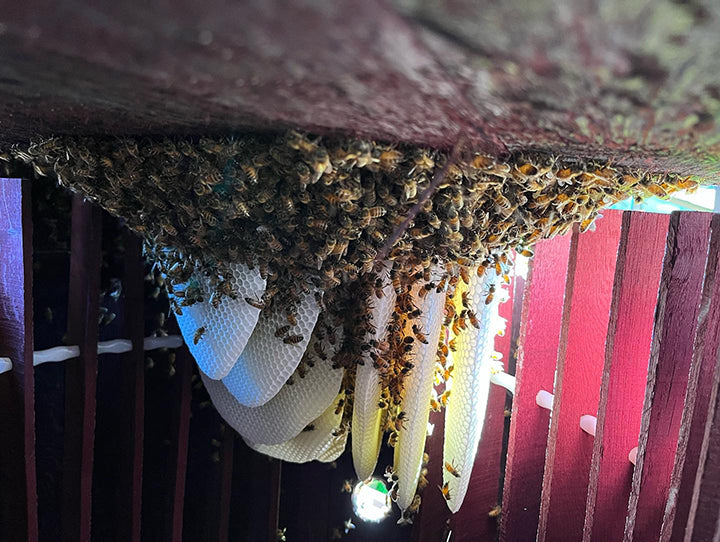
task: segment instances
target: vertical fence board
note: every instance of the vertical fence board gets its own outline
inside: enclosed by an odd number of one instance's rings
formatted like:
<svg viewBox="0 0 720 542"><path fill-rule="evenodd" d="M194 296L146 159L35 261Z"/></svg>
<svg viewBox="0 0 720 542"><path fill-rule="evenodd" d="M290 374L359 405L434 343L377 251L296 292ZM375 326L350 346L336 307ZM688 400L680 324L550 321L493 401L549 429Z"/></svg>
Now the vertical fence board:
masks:
<svg viewBox="0 0 720 542"><path fill-rule="evenodd" d="M628 459L628 452L637 444L641 418L653 326L653 320L666 241L669 215L627 212L623 216L623 227L618 254L605 350L605 357L588 491L583 539L601 542L622 539L633 470L633 466Z"/></svg>
<svg viewBox="0 0 720 542"><path fill-rule="evenodd" d="M700 456L684 538L685 542L702 542L720 539L720 483L720 425L720 363L717 363L714 373L706 424Z"/></svg>
<svg viewBox="0 0 720 542"><path fill-rule="evenodd" d="M191 382L194 360L185 344L176 350L176 377L174 382L173 401L173 411L170 430L170 445L171 455L168 467L168 474L170 482L170 493L166 501L169 510L165 517L169 524L166 530L172 542L178 542L182 541L184 503L190 426ZM173 332L177 333L177 327L173 320Z"/></svg>
<svg viewBox="0 0 720 542"><path fill-rule="evenodd" d="M683 415L678 441L678 445L669 493L668 503L665 510L660 540L682 540L684 536L707 418L714 371L717 361L717 352L720 339L720 283L717 272L720 255L720 215L714 215L712 223L712 230L710 248L705 275L700 315Z"/></svg>
<svg viewBox="0 0 720 542"><path fill-rule="evenodd" d="M438 487L442 485L444 430L445 419L444 412L431 412L428 422L434 425L433 433L426 438L425 451L429 457L427 480L428 484L421 494L422 500L420 510L414 521L410 541L415 542L429 542L444 539L449 528L448 523L452 516Z"/></svg>
<svg viewBox="0 0 720 542"><path fill-rule="evenodd" d="M624 536L625 540L653 540L658 538L670 484L689 374L701 300L704 273L708 252L710 215L702 213L673 213L671 217L658 299L648 373L636 467L634 472Z"/></svg>
<svg viewBox="0 0 720 542"><path fill-rule="evenodd" d="M127 230L124 234L125 256L125 267L123 275L123 293L125 314L124 337L132 340L132 351L122 355L122 386L124 393L125 426L121 428L122 434L122 462L118 495L116 540L139 542L141 531L142 485L144 429L144 384L145 370L144 339L144 260L142 256L142 242L137 236Z"/></svg>
<svg viewBox="0 0 720 542"><path fill-rule="evenodd" d="M13 365L11 370L0 376L0 539L37 541L38 536L37 494L36 489L34 389L33 348L32 261L32 225L29 182L18 179L0 179L0 288L0 357L8 357Z"/></svg>
<svg viewBox="0 0 720 542"><path fill-rule="evenodd" d="M504 414L506 395L505 389L499 386L491 385L488 401L487 411L468 489L463 505L453 519L453 538L454 542L495 539L498 531L498 517L490 517L489 512L498 505L500 490L501 467L505 418ZM501 354L506 371L508 370L512 336L514 291L515 279L513 275L511 284L507 287L509 294L507 301L499 305L499 315L506 320L505 334L495 337L495 350Z"/></svg>
<svg viewBox="0 0 720 542"><path fill-rule="evenodd" d="M596 231L575 235L576 258L572 276L568 270L566 294L563 312L563 324L558 355L553 409L548 437L538 533L538 540L579 540L582 536L587 488L594 439L579 428L581 415L597 413L604 358L604 352L615 268L623 213L608 211L602 220L598 221Z"/></svg>
<svg viewBox="0 0 720 542"><path fill-rule="evenodd" d="M80 346L80 357L65 361L65 430L63 466L62 539L67 541L89 540L91 524L91 502L95 422L98 327L102 225L100 209L77 195L73 197L72 214L70 280L68 306L68 344Z"/></svg>
<svg viewBox="0 0 720 542"><path fill-rule="evenodd" d="M537 528L549 418L548 412L535 404L535 396L540 389L552 392L560 331L566 274L570 250L570 235L539 242L536 246L524 296L516 371L516 387L512 411L504 485L500 539L510 541L534 539Z"/></svg>

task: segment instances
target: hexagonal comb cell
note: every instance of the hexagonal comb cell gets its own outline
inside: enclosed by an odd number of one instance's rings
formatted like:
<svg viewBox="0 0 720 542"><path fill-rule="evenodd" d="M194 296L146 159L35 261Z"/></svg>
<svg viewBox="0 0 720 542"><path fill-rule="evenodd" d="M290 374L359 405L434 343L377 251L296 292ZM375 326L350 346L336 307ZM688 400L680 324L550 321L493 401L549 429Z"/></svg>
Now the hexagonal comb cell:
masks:
<svg viewBox="0 0 720 542"><path fill-rule="evenodd" d="M276 395L297 367L307 347L321 309L314 298L314 291L302 296L296 310L297 325L293 326L288 335L298 337L297 342L288 342L288 336L284 339L276 337L276 331L289 323L284 309L275 307L269 315L263 312L242 354L223 381L224 385L240 404L250 407L255 407L263 405Z"/></svg>
<svg viewBox="0 0 720 542"><path fill-rule="evenodd" d="M457 350L452 355L454 366L452 380L452 394L449 398L445 413L445 427L443 457L443 464L449 464L460 476L455 476L447 468L443 468L443 481L449 483L450 497L447 504L453 513L458 511L466 494L485 415L492 367L497 363L490 357L494 350L494 338L499 327L498 302L500 296L496 294L489 304L485 303L490 285L496 283L498 279L493 270L488 270L483 278L479 278L473 271L468 293L471 308L476 312L479 328L470 325L456 337Z"/></svg>
<svg viewBox="0 0 720 542"><path fill-rule="evenodd" d="M264 405L257 407L248 407L240 404L220 381L215 381L201 375L213 403L225 421L245 438L257 444L273 445L282 443L296 436L313 420L322 414L338 394L343 379L343 369L332 369L330 361L341 341L337 341L335 347L325 340L321 342L328 359L316 362L315 366L309 369L304 378L294 378L294 385L284 385L278 393ZM313 350L313 344L319 340L314 333L308 349Z"/></svg>
<svg viewBox="0 0 720 542"><path fill-rule="evenodd" d="M228 266L232 273L229 279L234 292L238 295L235 299L224 295L215 309L208 301L212 292L207 279L199 273L195 274L193 282L196 283L204 300L182 308L182 314L177 314L177 321L184 339L202 372L214 379L221 379L228 374L243 351L258 321L260 310L247 303L244 297L259 298L265 290L266 283L257 270L251 270L243 264L234 264ZM174 289L183 289L185 285L178 285ZM178 302L183 300L175 298Z"/></svg>
<svg viewBox="0 0 720 542"><path fill-rule="evenodd" d="M343 416L343 409L337 410L338 402L345 397L341 392L331 405L311 424L312 430L304 431L289 441L275 445L266 445L256 444L244 439L248 446L259 452L275 458L294 463L305 463L322 457L326 459L336 451L336 446L339 440L343 439L343 435L338 432Z"/></svg>

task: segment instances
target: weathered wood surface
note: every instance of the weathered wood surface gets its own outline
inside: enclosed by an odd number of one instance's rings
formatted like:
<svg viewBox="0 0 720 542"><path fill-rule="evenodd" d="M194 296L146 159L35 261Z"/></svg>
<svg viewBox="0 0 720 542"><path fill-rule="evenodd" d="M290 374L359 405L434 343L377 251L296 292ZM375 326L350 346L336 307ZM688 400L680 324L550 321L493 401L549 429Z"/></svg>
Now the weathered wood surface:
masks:
<svg viewBox="0 0 720 542"><path fill-rule="evenodd" d="M552 393L561 325L563 302L570 247L571 235L539 242L536 247L524 294L516 371L516 387L513 401L503 497L500 540L508 541L533 540L537 530L549 420L549 412L538 407L535 402L536 393L542 389Z"/></svg>
<svg viewBox="0 0 720 542"><path fill-rule="evenodd" d="M80 357L65 361L65 410L63 466L62 539L66 541L89 540L91 531L92 491L92 477L93 471L98 360L97 352L101 254L102 216L99 207L83 200L82 196L78 195L73 197L72 214L70 274L68 309L67 344L80 346Z"/></svg>
<svg viewBox="0 0 720 542"><path fill-rule="evenodd" d="M563 323L558 352L553 409L548 437L537 541L578 541L582 536L585 514L585 505L593 445L593 439L579 428L580 416L597 414L604 361L604 352L622 218L622 212L608 211L598 223L596 231L573 235L563 312Z"/></svg>
<svg viewBox="0 0 720 542"><path fill-rule="evenodd" d="M30 186L28 181L0 178L0 357L10 358L13 366L11 370L0 375L0 539L14 541L36 541L38 537L38 515L36 486L34 389L33 350L32 257L32 226L30 200Z"/></svg>
<svg viewBox="0 0 720 542"><path fill-rule="evenodd" d="M623 216L623 226L618 253L606 343L604 350L604 365L588 490L583 540L600 542L622 539L624 524L634 466L628 461L628 453L638 442L654 317L669 220L669 215L627 212Z"/></svg>
<svg viewBox="0 0 720 542"><path fill-rule="evenodd" d="M462 131L473 144L493 150L536 148L582 157L611 156L615 161L678 171L717 171L718 163L707 157L717 152L718 120L716 72L720 71L720 9L712 0L689 3L610 0L601 4L563 0L479 2L468 0L322 1L310 3L257 0L239 3L211 0L200 6L188 0L172 3L62 1L35 0L4 5L0 39L0 114L3 140L8 142L43 134L205 134L295 126L320 133L343 132L375 138L449 147Z"/></svg>
<svg viewBox="0 0 720 542"><path fill-rule="evenodd" d="M718 274L720 263L720 215L714 215L711 227L711 239L705 275L699 319L687 391L681 424L675 461L669 492L669 498L665 510L661 534L661 541L673 540L682 541L684 537L707 419L714 372L718 361L718 347L720 343L720 278Z"/></svg>
<svg viewBox="0 0 720 542"><path fill-rule="evenodd" d="M701 309L701 298L706 260L708 253L710 214L685 212L671 215L656 311L636 467L634 472L624 536L625 540L653 540L659 537L665 505L667 501L689 375L698 320Z"/></svg>
<svg viewBox="0 0 720 542"><path fill-rule="evenodd" d="M507 393L504 388L491 384L486 415L471 477L463 505L453 518L453 538L456 542L480 540L493 540L497 537L499 516L490 516L489 512L499 505L501 469L505 420L504 412ZM499 315L506 320L505 334L495 337L495 350L502 355L502 360L507 372L511 348L515 278L513 274L507 288L509 293L507 301L499 305Z"/></svg>

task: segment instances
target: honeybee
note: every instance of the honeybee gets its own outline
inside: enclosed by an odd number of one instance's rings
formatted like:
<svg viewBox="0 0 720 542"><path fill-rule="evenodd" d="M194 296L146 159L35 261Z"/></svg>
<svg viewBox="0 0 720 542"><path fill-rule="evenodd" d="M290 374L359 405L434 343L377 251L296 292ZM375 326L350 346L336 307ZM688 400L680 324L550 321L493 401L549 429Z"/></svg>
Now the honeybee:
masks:
<svg viewBox="0 0 720 542"><path fill-rule="evenodd" d="M387 445L393 448L396 446L398 438L398 434L396 431L392 431L389 435L387 442Z"/></svg>
<svg viewBox="0 0 720 542"><path fill-rule="evenodd" d="M341 492L346 493L352 493L353 489L352 483L351 480L345 480L342 485Z"/></svg>
<svg viewBox="0 0 720 542"><path fill-rule="evenodd" d="M428 282L420 288L419 293L419 297L423 299L426 297L427 293L436 288L436 284L432 282Z"/></svg>
<svg viewBox="0 0 720 542"><path fill-rule="evenodd" d="M452 475L457 478L459 478L460 474L457 469L456 469L452 463L446 461L444 465L445 465L445 469Z"/></svg>
<svg viewBox="0 0 720 542"><path fill-rule="evenodd" d="M438 400L442 407L446 407L451 393L451 390L446 390L439 396Z"/></svg>
<svg viewBox="0 0 720 542"><path fill-rule="evenodd" d="M467 309L467 316L470 322L476 329L480 329L480 325L476 315L471 309Z"/></svg>
<svg viewBox="0 0 720 542"><path fill-rule="evenodd" d="M488 289L488 291L487 295L485 299L485 304L487 305L491 303L493 301L496 288L495 284L491 284Z"/></svg>
<svg viewBox="0 0 720 542"><path fill-rule="evenodd" d="M205 326L200 326L202 327L197 328L195 332L194 331L193 342L196 346L206 332L206 330Z"/></svg>
<svg viewBox="0 0 720 542"><path fill-rule="evenodd" d="M292 327L289 325L278 327L275 332L275 337L282 337L286 335Z"/></svg>
<svg viewBox="0 0 720 542"><path fill-rule="evenodd" d="M442 487L438 485L438 487L441 491L442 494L446 501L452 500L451 499L451 497L449 487L449 482L445 482Z"/></svg>
<svg viewBox="0 0 720 542"><path fill-rule="evenodd" d="M304 338L302 335L298 334L296 335L291 335L284 338L283 341L286 344L297 344L301 342Z"/></svg>
<svg viewBox="0 0 720 542"><path fill-rule="evenodd" d="M426 335L422 332L420 327L416 324L412 324L412 330L414 334L416 339L420 342L424 344L428 344L428 341Z"/></svg>
<svg viewBox="0 0 720 542"><path fill-rule="evenodd" d="M244 299L246 303L259 310L263 310L265 308L265 304L259 300L251 297L245 297Z"/></svg>
<svg viewBox="0 0 720 542"><path fill-rule="evenodd" d="M296 316L294 311L294 307L288 307L285 312L286 318L288 322L292 327L297 326L297 321Z"/></svg>
<svg viewBox="0 0 720 542"><path fill-rule="evenodd" d="M335 409L334 413L336 416L340 414L342 412L345 401L344 398L340 398L342 399L339 399L338 403Z"/></svg>

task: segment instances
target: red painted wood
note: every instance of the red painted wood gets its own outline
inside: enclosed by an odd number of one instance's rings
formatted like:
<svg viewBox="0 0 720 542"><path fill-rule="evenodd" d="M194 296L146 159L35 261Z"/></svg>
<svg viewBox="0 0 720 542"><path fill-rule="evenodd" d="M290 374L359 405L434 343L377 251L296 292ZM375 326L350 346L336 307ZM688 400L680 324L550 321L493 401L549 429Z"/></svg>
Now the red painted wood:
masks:
<svg viewBox="0 0 720 542"><path fill-rule="evenodd" d="M185 492L190 422L191 382L194 361L186 345L176 349L176 372L173 413L171 423L170 440L171 458L169 464L168 475L170 479L170 493L167 500L169 510L165 517L168 523L166 531L172 542L178 542L182 541L183 515L183 508ZM175 334L178 328L173 319L172 329Z"/></svg>
<svg viewBox="0 0 720 542"><path fill-rule="evenodd" d="M37 497L36 484L33 346L32 261L32 225L29 182L18 179L0 179L0 357L9 357L13 365L10 371L0 375L0 539L16 541L36 541L38 537Z"/></svg>
<svg viewBox="0 0 720 542"><path fill-rule="evenodd" d="M720 395L720 363L715 367L707 416L707 421L704 433L697 474L695 481L684 540L696 542L715 541L720 539Z"/></svg>
<svg viewBox="0 0 720 542"><path fill-rule="evenodd" d="M714 371L718 360L718 346L720 342L720 281L717 274L720 257L720 215L714 215L713 220L709 255L706 268L700 316L683 415L679 437L675 463L671 480L669 495L673 496L666 507L661 534L661 540L683 541L695 481L707 418Z"/></svg>
<svg viewBox="0 0 720 542"><path fill-rule="evenodd" d="M432 542L446 539L450 521L452 516L438 487L442 486L444 429L445 417L443 412L430 412L429 422L434 425L433 434L426 438L425 451L429 456L427 480L428 484L421 494L422 502L418 515L414 520L411 539L412 542Z"/></svg>
<svg viewBox="0 0 720 542"><path fill-rule="evenodd" d="M605 344L622 219L622 212L608 210L597 224L596 231L579 234L575 233L570 259L575 251L575 264L568 274L560 345L558 353L554 400L548 439L538 533L538 541L576 541L582 538L588 481L594 439L579 428L580 417L585 414L596 415L600 396Z"/></svg>
<svg viewBox="0 0 720 542"><path fill-rule="evenodd" d="M65 361L65 436L63 466L62 538L66 541L89 540L91 527L91 496L94 448L97 366L98 320L100 279L102 222L100 209L77 195L73 198L72 210L70 279L68 305L68 320L67 343L80 346L80 357Z"/></svg>
<svg viewBox="0 0 720 542"><path fill-rule="evenodd" d="M453 538L454 542L496 539L498 529L498 517L491 517L488 513L499 504L499 491L505 419L504 413L506 397L506 389L491 384L486 415L470 481L463 505L453 519ZM513 275L507 288L509 295L507 301L499 305L499 315L507 321L504 335L495 337L495 350L502 354L502 359L507 371L511 347L512 324L515 279Z"/></svg>
<svg viewBox="0 0 720 542"><path fill-rule="evenodd" d="M538 390L553 391L553 385L561 323L566 274L570 250L570 235L537 242L527 282L523 303L516 372L516 389L513 401L503 497L500 540L513 541L534 540L537 530L544 463L549 421L549 412L536 406L535 399Z"/></svg>
<svg viewBox="0 0 720 542"><path fill-rule="evenodd" d="M124 336L132 341L132 351L122 355L122 386L124 393L125 426L121 428L123 435L122 443L123 449L120 482L117 511L117 540L139 542L141 533L142 487L144 429L144 397L145 375L144 332L144 260L142 256L142 241L134 234L126 230L124 234L125 254L123 281L123 294L125 315L124 322Z"/></svg>
<svg viewBox="0 0 720 542"><path fill-rule="evenodd" d="M628 459L628 452L637 444L640 427L654 317L669 220L669 215L627 212L623 216L623 226L618 253L607 338L604 350L604 365L588 490L584 530L584 539L600 542L622 539L633 470L633 466Z"/></svg>
<svg viewBox="0 0 720 542"><path fill-rule="evenodd" d="M659 537L665 504L667 500L689 374L700 306L705 265L707 259L711 216L702 212L673 213L671 217L656 312L636 467L634 473L624 540L655 540Z"/></svg>

